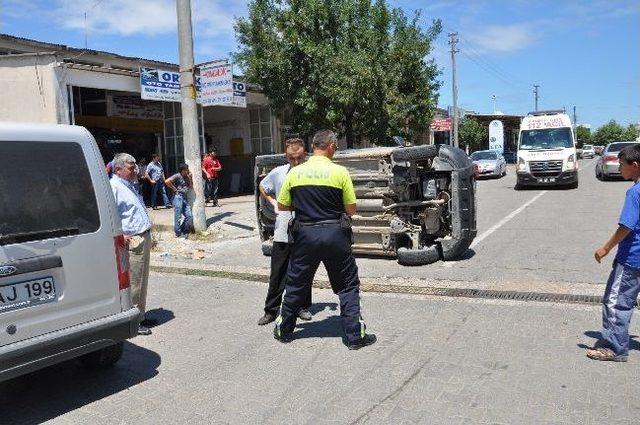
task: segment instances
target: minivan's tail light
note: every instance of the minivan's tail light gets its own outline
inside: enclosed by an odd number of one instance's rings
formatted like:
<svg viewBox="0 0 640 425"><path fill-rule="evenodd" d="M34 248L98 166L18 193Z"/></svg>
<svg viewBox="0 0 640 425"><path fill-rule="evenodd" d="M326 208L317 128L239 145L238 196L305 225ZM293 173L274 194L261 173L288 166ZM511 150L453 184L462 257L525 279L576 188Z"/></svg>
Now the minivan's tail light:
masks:
<svg viewBox="0 0 640 425"><path fill-rule="evenodd" d="M129 288L130 284L129 265L129 254L124 236L123 235L119 235L114 237L115 254L116 258L118 281L120 290L124 289Z"/></svg>
<svg viewBox="0 0 640 425"><path fill-rule="evenodd" d="M604 158L604 162L612 162L617 163L618 161L618 157L615 155L606 155Z"/></svg>

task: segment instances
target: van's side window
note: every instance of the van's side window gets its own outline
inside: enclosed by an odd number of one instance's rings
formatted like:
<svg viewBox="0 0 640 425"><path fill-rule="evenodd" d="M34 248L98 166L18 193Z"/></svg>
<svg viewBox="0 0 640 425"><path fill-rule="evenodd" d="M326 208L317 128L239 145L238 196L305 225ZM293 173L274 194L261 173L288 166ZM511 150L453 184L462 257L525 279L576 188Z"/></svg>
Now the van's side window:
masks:
<svg viewBox="0 0 640 425"><path fill-rule="evenodd" d="M101 225L93 186L85 157L79 144L71 142L58 142L2 141L0 145L0 244L23 242L61 236L96 232Z"/></svg>

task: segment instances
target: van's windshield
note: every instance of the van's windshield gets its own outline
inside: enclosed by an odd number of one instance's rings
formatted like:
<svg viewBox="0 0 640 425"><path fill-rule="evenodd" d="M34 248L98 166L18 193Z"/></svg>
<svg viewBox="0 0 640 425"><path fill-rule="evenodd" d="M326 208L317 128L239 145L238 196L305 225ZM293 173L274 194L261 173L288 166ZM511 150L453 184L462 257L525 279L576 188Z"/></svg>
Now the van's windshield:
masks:
<svg viewBox="0 0 640 425"><path fill-rule="evenodd" d="M94 232L100 228L100 222L94 189L85 157L81 147L78 143L66 142L34 142L0 141L0 215L0 245L4 245Z"/></svg>
<svg viewBox="0 0 640 425"><path fill-rule="evenodd" d="M520 144L519 149L523 150L554 149L570 148L573 147L573 143L571 129L567 127L557 128L530 130L522 130L520 136Z"/></svg>

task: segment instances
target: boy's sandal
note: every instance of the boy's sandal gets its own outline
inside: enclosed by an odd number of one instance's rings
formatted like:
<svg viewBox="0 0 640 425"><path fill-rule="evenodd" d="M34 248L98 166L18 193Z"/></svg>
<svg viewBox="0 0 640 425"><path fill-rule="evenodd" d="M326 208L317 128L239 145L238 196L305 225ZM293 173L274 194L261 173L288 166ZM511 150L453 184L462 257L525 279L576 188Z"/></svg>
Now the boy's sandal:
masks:
<svg viewBox="0 0 640 425"><path fill-rule="evenodd" d="M598 348L587 349L587 357L594 360L604 361L625 362L627 361L627 356L622 356L624 355L617 356L611 349L602 347L596 347Z"/></svg>

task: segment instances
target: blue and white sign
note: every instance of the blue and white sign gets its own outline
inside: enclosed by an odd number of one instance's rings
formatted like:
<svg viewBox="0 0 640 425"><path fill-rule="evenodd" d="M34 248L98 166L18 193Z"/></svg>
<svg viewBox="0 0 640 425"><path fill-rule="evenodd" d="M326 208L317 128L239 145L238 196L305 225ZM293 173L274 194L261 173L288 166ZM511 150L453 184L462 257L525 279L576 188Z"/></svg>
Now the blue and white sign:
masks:
<svg viewBox="0 0 640 425"><path fill-rule="evenodd" d="M246 96L247 96L245 83L233 81L233 103L227 106L246 108L247 104Z"/></svg>
<svg viewBox="0 0 640 425"><path fill-rule="evenodd" d="M140 67L141 98L148 100L181 102L180 81L180 74L177 72L151 68ZM200 91L200 77L196 77L195 83L196 87L196 91Z"/></svg>
<svg viewBox="0 0 640 425"><path fill-rule="evenodd" d="M489 150L496 151L501 154L504 150L504 132L503 123L499 120L492 120L489 125Z"/></svg>
<svg viewBox="0 0 640 425"><path fill-rule="evenodd" d="M180 74L176 72L150 68L140 67L141 98L149 100L166 101L178 102L181 100L180 89Z"/></svg>

